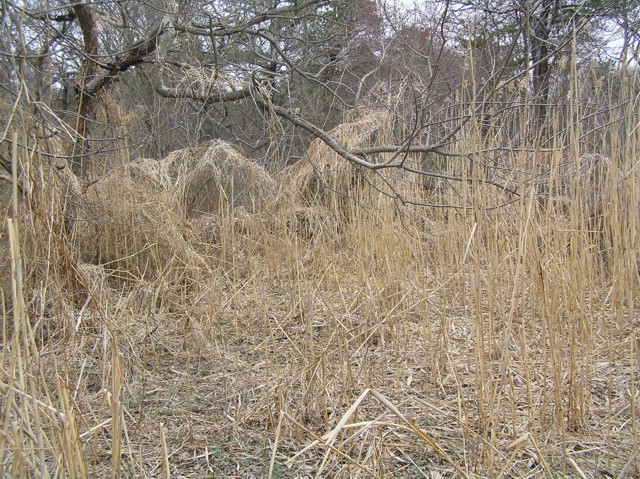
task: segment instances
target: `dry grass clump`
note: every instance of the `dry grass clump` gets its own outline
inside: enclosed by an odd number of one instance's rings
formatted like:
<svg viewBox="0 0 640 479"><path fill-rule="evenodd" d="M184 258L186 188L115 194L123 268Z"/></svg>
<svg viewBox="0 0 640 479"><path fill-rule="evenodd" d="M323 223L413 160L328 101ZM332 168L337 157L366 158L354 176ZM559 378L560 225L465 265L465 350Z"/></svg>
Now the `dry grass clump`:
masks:
<svg viewBox="0 0 640 479"><path fill-rule="evenodd" d="M203 265L203 260L189 243L190 232L179 199L175 197L172 189L167 188L167 178L159 174L158 165L152 160L140 160L122 168L114 170L90 186L84 196L85 204L80 213L76 225L77 242L82 260L94 264L100 264L119 274L123 282L146 278L161 278L169 271L183 271L186 265L197 268Z"/></svg>
<svg viewBox="0 0 640 479"><path fill-rule="evenodd" d="M203 214L216 214L225 209L243 208L250 213L256 213L265 209L274 201L276 194L276 183L263 168L249 160L230 144L222 141L214 141L204 146L175 151L159 162L161 170L174 181L179 194L182 198L187 218L194 218Z"/></svg>
<svg viewBox="0 0 640 479"><path fill-rule="evenodd" d="M316 139L310 145L304 157L292 165L286 168L278 175L277 180L291 194L290 199L293 203L308 207L323 207L337 216L336 220L340 221L349 217L350 212L361 198L366 178L371 174L348 163L320 139ZM359 116L336 127L330 132L346 149L387 142L393 137L390 124L392 115L383 111L370 110L364 112ZM355 111L352 115L357 116Z"/></svg>
<svg viewBox="0 0 640 479"><path fill-rule="evenodd" d="M78 242L83 260L96 264L101 264L135 278L159 278L175 266L188 276L187 269L204 265L205 261L194 247L195 235L201 235L200 242L219 243L222 218L228 217L235 232L246 232L252 220L251 215L265 209L275 198L275 183L262 168L248 160L225 142L214 142L206 146L175 151L161 161L142 159L113 170L109 174L90 185L84 199L86 203L77 225Z"/></svg>
<svg viewBox="0 0 640 479"><path fill-rule="evenodd" d="M285 193L279 199L283 214L288 215L287 224L307 237L314 237L309 232L327 232L333 237L344 235L348 236L347 227L364 228L363 219L367 218L370 226L380 225L389 219L400 228L408 228L416 235L422 235L430 230L428 212L415 205L427 202L429 193L420 177L399 168L392 168L373 172L349 163L321 140L316 138L311 144L302 158L279 173L276 179ZM346 121L329 132L347 149L394 142L393 116L389 112L370 109L352 111L347 116ZM420 159L411 154L402 157L404 166L420 169ZM368 157L370 161L383 162L390 154L379 154Z"/></svg>

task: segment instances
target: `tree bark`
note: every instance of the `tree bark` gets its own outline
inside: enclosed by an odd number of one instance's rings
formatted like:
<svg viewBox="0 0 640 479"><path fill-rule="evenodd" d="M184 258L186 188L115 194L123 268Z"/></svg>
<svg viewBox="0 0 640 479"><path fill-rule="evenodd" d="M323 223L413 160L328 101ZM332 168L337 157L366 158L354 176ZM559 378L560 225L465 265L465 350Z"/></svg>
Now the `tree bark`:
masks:
<svg viewBox="0 0 640 479"><path fill-rule="evenodd" d="M88 4L84 3L72 6L83 35L84 45L82 65L76 82L77 96L77 104L76 139L73 146L72 161L72 171L79 177L83 177L86 170L86 159L90 151L90 144L91 122L95 120L95 109L98 90L90 91L86 88L95 78L98 66L97 61L100 49L99 26L96 15Z"/></svg>

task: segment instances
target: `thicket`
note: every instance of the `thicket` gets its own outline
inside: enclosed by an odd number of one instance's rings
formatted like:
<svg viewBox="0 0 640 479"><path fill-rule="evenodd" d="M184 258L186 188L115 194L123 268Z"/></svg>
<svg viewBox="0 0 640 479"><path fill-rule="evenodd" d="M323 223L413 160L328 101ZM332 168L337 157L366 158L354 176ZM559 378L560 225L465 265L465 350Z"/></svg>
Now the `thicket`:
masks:
<svg viewBox="0 0 640 479"><path fill-rule="evenodd" d="M638 325L640 202L638 103L640 88L635 62L606 63L586 54L597 12L572 12L564 3L546 29L531 20L542 2L520 16L501 10L503 23L474 23L451 3L431 17L360 1L356 16L349 2L307 2L268 7L237 2L202 10L186 4L178 11L130 2L127 6L79 4L41 12L36 4L3 3L3 41L15 48L4 91L0 189L4 220L1 241L2 314L0 476L13 477L632 477L638 476ZM43 74L61 68L70 74L66 53L83 50L73 108L59 103L64 89ZM125 22L136 10L155 30ZM608 20L633 20L616 10L606 10ZM632 58L634 37L630 33L622 51ZM47 30L49 43L30 37ZM47 44L34 58L25 53ZM554 23L569 17L572 28ZM475 20L492 12L487 4ZM129 32L115 42L112 32ZM326 48L325 35L337 41Z"/></svg>

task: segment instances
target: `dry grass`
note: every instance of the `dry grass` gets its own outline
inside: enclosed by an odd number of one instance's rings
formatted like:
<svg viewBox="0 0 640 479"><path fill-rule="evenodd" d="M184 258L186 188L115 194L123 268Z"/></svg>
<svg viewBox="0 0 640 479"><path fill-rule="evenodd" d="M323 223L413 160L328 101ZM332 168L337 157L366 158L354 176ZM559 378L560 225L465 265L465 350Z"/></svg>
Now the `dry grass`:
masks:
<svg viewBox="0 0 640 479"><path fill-rule="evenodd" d="M510 151L515 183L526 185L518 201L499 209L484 208L497 202L495 189L472 179L423 200L451 203L472 197L469 208L446 213L415 208L399 208L373 176L353 182L353 169L334 174L344 163L320 143L313 143L304 162L291 168L278 181L297 187L285 202L277 193L275 183L225 144L179 151L160 163L142 159L103 177L81 195L68 176L47 170L38 156L15 155L22 165L23 199L14 194L7 221L12 306L3 313L1 377L3 423L0 438L0 474L4 477L430 477L634 477L638 475L638 315L635 300L638 290L638 129L629 128L604 152L608 166L585 182L572 175L570 187L545 190L548 201L540 201L537 179L547 173L550 183L562 185L565 163L580 165L581 151L560 149L534 159L523 149ZM390 135L386 116L375 112L334 132L351 147ZM65 230L63 210L73 196L78 216L73 233ZM422 195L419 182L390 175L406 195Z"/></svg>
<svg viewBox="0 0 640 479"><path fill-rule="evenodd" d="M333 221L339 223L348 222L352 212L361 200L362 184L373 175L349 164L332 149L318 138L311 143L305 156L294 164L284 169L277 177L282 190L289 194L283 199L287 202L306 207L312 206L312 210L322 209L322 217L332 217ZM363 147L373 144L383 144L389 142L392 137L390 125L392 119L390 113L374 110L364 110L357 119L353 118L332 130L331 135L347 148ZM298 209L300 215L312 217L307 222L315 223L312 213L304 209Z"/></svg>

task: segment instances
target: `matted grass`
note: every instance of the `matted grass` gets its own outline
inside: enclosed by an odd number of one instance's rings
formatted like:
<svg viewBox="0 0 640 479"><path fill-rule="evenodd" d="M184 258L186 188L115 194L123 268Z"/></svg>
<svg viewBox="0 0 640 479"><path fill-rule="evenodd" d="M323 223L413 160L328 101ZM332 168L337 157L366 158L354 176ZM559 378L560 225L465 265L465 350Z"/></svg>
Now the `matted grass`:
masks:
<svg viewBox="0 0 640 479"><path fill-rule="evenodd" d="M346 181L341 192L356 200L341 204L347 215L324 215L333 205L316 192L299 205L250 208L256 198L245 197L246 204L229 204L230 195L218 195L211 207L199 203L201 224L190 218L187 183L192 168L154 175L141 161L98 181L76 204L91 206L78 215L74 232L66 230L61 212L68 177L54 173L44 181L39 157L21 155L24 201L15 197L9 223L12 307L3 313L0 389L3 393L0 474L4 477L430 477L634 477L638 475L638 314L635 302L638 291L638 128L629 128L601 154L612 165L588 181L573 179L573 187L539 190L541 174L562 185L565 160L580 166L581 151L562 148L536 156L526 148L510 150L511 184L520 184L520 198L496 210L493 206L513 200L477 178L429 194L425 201L453 204L469 198L466 209L437 211L408 207L404 210L372 181ZM190 150L192 165L206 164L203 148ZM421 194L419 180L404 183L411 198ZM486 148L470 127L465 144ZM261 187L277 200L271 181L262 176ZM223 186L223 168L206 170ZM314 161L322 147L315 143L305 161ZM314 233L301 231L299 211ZM224 159L240 153L224 149ZM358 133L354 146L368 140Z"/></svg>

